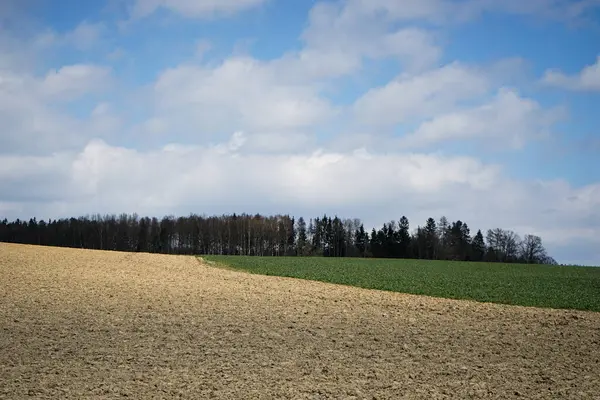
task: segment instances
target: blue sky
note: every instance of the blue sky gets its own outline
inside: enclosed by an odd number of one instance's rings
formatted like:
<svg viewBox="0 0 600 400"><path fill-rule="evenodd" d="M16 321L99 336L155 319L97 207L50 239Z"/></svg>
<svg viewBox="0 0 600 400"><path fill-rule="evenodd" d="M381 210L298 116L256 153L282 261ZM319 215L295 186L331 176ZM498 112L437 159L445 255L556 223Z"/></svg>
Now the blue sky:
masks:
<svg viewBox="0 0 600 400"><path fill-rule="evenodd" d="M360 218L370 227L407 215L414 228L430 216L466 220L472 230L499 227L540 235L552 255L560 262L600 265L600 62L600 3L595 0L490 1L486 0L351 0L307 1L257 0L123 0L89 1L7 0L0 5L0 115L0 218L52 218L93 213L137 212L150 215L235 212L290 213L307 217L329 213Z"/></svg>

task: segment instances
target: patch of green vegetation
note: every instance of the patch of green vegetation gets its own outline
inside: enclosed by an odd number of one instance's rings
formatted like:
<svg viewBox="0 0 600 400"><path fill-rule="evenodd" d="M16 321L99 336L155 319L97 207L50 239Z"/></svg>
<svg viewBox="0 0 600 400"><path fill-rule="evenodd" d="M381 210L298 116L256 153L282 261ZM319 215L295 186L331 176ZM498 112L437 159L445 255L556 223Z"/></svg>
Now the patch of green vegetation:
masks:
<svg viewBox="0 0 600 400"><path fill-rule="evenodd" d="M455 262L422 260L301 257L256 257L234 256L207 256L203 259L237 269L257 274L289 277L355 286L365 288L456 299L465 299L516 305L600 311L600 268L487 263Z"/></svg>

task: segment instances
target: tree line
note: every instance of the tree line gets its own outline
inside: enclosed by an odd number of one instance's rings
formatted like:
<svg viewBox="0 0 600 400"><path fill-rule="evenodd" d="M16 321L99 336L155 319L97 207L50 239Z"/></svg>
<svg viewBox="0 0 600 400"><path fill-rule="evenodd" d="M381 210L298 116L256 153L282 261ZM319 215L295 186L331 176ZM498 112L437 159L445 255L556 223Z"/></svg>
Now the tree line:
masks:
<svg viewBox="0 0 600 400"><path fill-rule="evenodd" d="M116 215L98 215L58 219L46 221L33 218L29 220L0 221L0 241L16 243L120 251L199 255L296 256L352 257L399 258L550 264L556 264L555 260L548 255L539 236L527 235L521 238L515 232L498 228L487 230L485 237L480 229L473 236L467 223L460 220L451 223L443 216L437 221L429 217L423 225L411 231L408 219L404 216L397 221L386 222L379 230L366 231L360 219L342 219L325 215L307 220L283 215L268 216L243 214L239 215L206 216L192 215L185 217L166 216L162 218L139 217L136 213Z"/></svg>

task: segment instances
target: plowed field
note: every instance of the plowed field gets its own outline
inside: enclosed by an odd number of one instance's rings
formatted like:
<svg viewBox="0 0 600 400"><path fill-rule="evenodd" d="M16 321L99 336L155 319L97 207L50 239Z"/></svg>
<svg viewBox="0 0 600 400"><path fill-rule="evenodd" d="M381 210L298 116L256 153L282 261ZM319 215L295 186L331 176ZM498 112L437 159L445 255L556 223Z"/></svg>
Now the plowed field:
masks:
<svg viewBox="0 0 600 400"><path fill-rule="evenodd" d="M192 257L109 252L0 244L0 399L170 398L281 399L434 399L457 398L597 399L600 392L600 313L531 308L422 297L284 278L262 276L211 267Z"/></svg>

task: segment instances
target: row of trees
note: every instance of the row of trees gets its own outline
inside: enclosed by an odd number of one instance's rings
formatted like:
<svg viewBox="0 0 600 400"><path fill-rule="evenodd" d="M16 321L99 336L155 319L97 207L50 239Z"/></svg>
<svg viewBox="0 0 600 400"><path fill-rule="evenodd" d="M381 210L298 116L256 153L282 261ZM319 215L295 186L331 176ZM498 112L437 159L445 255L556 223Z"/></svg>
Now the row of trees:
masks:
<svg viewBox="0 0 600 400"><path fill-rule="evenodd" d="M498 228L488 230L485 235L479 230L472 236L467 223L461 221L449 222L444 216L437 221L430 217L424 225L411 231L408 219L403 216L398 222L391 221L378 230L367 232L359 219L342 219L325 215L307 221L301 217L296 220L288 215L265 216L259 215L242 215L167 217L161 219L122 214L39 221L33 218L28 221L0 221L0 241L19 243L107 250L180 254L203 254L267 256L311 256L400 258L557 264L547 253L539 236L527 235L522 239L513 231Z"/></svg>

